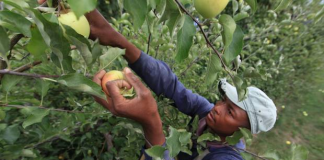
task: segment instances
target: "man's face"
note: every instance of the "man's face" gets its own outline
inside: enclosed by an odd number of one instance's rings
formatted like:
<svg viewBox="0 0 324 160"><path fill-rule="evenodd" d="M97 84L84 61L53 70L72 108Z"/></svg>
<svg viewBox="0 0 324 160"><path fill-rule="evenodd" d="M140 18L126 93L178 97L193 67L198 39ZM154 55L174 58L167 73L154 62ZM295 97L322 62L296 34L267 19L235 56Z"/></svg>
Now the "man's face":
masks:
<svg viewBox="0 0 324 160"><path fill-rule="evenodd" d="M220 101L217 102L214 107L209 113L206 118L206 120L208 127L212 129L214 132L220 136L228 136L232 135L235 131L239 130L239 127L249 128L250 125L247 113L232 102L226 97L225 96L224 100Z"/></svg>

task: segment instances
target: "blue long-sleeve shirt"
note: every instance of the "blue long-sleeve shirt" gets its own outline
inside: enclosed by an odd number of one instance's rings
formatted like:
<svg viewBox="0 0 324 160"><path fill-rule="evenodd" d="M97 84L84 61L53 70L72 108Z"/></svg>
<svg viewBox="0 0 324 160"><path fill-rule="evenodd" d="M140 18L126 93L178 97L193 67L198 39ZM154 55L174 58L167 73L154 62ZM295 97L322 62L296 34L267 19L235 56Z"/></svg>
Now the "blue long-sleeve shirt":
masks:
<svg viewBox="0 0 324 160"><path fill-rule="evenodd" d="M184 85L179 81L177 77L168 66L168 65L161 61L157 60L150 56L142 52L138 60L132 64L129 64L129 66L136 74L142 78L142 79L148 86L156 95L163 95L168 98L174 101L174 105L177 109L183 113L193 117L197 115L201 118L205 117L210 111L213 108L214 104L210 103L207 99L199 95L194 93L190 90L184 87ZM239 153L235 151L229 147L222 147L214 150L209 148L210 153L204 157L205 160L207 158L213 160L243 160ZM146 159L151 159L151 158L146 155ZM169 157L165 157L165 159L170 159Z"/></svg>

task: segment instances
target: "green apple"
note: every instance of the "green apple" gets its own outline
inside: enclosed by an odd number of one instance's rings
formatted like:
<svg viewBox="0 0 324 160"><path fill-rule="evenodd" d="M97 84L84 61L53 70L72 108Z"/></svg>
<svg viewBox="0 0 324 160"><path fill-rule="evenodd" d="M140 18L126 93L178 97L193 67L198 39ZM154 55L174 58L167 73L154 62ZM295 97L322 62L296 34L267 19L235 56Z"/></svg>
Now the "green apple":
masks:
<svg viewBox="0 0 324 160"><path fill-rule="evenodd" d="M230 0L194 0L194 5L199 14L200 14L205 18L212 18L214 17L224 10L227 5L229 1Z"/></svg>
<svg viewBox="0 0 324 160"><path fill-rule="evenodd" d="M66 13L61 13L58 19L61 24L67 25L74 29L76 32L82 35L87 38L89 37L90 33L90 26L88 21L85 16L78 17L80 18L78 20L74 13L75 12L68 12Z"/></svg>

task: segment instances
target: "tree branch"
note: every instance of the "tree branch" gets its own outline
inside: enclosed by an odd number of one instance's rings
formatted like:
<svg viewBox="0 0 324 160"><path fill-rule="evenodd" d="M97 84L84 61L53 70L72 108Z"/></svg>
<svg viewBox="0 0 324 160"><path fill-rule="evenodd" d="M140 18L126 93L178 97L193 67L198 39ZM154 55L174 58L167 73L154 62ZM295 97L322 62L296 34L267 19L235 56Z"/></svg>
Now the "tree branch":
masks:
<svg viewBox="0 0 324 160"><path fill-rule="evenodd" d="M13 70L15 72L23 72L33 67L42 63L42 61L36 61L30 64L27 64Z"/></svg>
<svg viewBox="0 0 324 160"><path fill-rule="evenodd" d="M1 0L0 5L0 10L1 12L4 8L3 4L4 6L4 4Z"/></svg>
<svg viewBox="0 0 324 160"><path fill-rule="evenodd" d="M0 75L7 74L21 76L23 76L37 78L57 78L61 76L57 75L43 75L33 74L23 73L12 71L5 69L4 70L0 70Z"/></svg>
<svg viewBox="0 0 324 160"><path fill-rule="evenodd" d="M147 43L148 47L147 45L147 52L145 53L149 54L150 45L151 39L152 34L150 32L149 35Z"/></svg>

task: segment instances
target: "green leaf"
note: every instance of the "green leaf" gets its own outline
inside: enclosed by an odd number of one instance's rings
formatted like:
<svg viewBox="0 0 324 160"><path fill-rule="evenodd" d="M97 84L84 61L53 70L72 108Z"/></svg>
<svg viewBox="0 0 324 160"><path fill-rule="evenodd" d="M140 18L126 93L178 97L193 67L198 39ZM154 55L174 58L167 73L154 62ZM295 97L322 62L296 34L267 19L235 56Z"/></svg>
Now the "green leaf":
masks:
<svg viewBox="0 0 324 160"><path fill-rule="evenodd" d="M72 68L71 61L71 57L69 57L70 47L68 40L64 37L62 28L57 23L53 23L46 20L39 12L39 11L32 9L31 8L28 12L37 25L38 28L46 44L51 47L51 49L56 56L60 64L60 67L66 66L66 67L62 69L68 69L69 71L73 71Z"/></svg>
<svg viewBox="0 0 324 160"><path fill-rule="evenodd" d="M247 92L246 89L247 85L245 81L243 81L240 77L236 76L234 78L234 82L238 95L239 100L238 98L239 102L240 101L244 100L245 97Z"/></svg>
<svg viewBox="0 0 324 160"><path fill-rule="evenodd" d="M99 58L100 60L100 67L101 69L105 69L108 66L115 60L119 57L125 54L125 50L124 49L114 48L109 48L107 53L106 53Z"/></svg>
<svg viewBox="0 0 324 160"><path fill-rule="evenodd" d="M246 144L249 146L252 144L252 140L253 136L252 137L251 131L245 128L240 128L241 133L243 134L243 138L244 138Z"/></svg>
<svg viewBox="0 0 324 160"><path fill-rule="evenodd" d="M261 157L266 158L270 160L280 160L280 159L277 153L276 153L272 151L267 151L263 154L259 155Z"/></svg>
<svg viewBox="0 0 324 160"><path fill-rule="evenodd" d="M301 145L297 145L293 144L291 149L292 151L292 160L307 160L307 159L309 152L307 148Z"/></svg>
<svg viewBox="0 0 324 160"><path fill-rule="evenodd" d="M176 27L181 21L181 17L182 17L180 13L178 12L174 12L170 13L168 21L166 23L167 27L168 25L170 35L171 35L172 38L174 34L174 31Z"/></svg>
<svg viewBox="0 0 324 160"><path fill-rule="evenodd" d="M20 132L18 126L18 124L13 124L15 125L8 126L5 130L2 135L2 137L6 142L10 144L14 144L16 140L20 137Z"/></svg>
<svg viewBox="0 0 324 160"><path fill-rule="evenodd" d="M208 132L208 133L203 134L200 136L199 137L197 140L198 143L205 141L216 141L214 140L220 141L221 140L219 136L213 134Z"/></svg>
<svg viewBox="0 0 324 160"><path fill-rule="evenodd" d="M91 11L95 9L97 5L97 0L67 0L71 8L75 14L77 18L77 19L86 13Z"/></svg>
<svg viewBox="0 0 324 160"><path fill-rule="evenodd" d="M148 0L149 6L152 8L150 9L155 9L156 8L159 3L160 5L160 1L162 0Z"/></svg>
<svg viewBox="0 0 324 160"><path fill-rule="evenodd" d="M224 56L225 60L229 63L233 61L241 52L243 47L243 40L244 34L242 30L239 26L237 26L234 33L232 42L231 43L228 48L225 49Z"/></svg>
<svg viewBox="0 0 324 160"><path fill-rule="evenodd" d="M16 8L19 10L24 11L23 7L24 8L28 8L29 7L28 3L25 2L25 0L3 0L3 2Z"/></svg>
<svg viewBox="0 0 324 160"><path fill-rule="evenodd" d="M223 27L222 36L223 42L225 46L226 49L231 43L233 38L233 34L234 34L236 28L236 24L234 20L233 20L231 16L224 14L219 18L220 25L221 24Z"/></svg>
<svg viewBox="0 0 324 160"><path fill-rule="evenodd" d="M51 57L52 62L58 67L61 68L62 66L64 70L73 71L72 64L71 66L72 62L72 57L69 56L64 58L63 62L60 62L60 61L56 54L52 52Z"/></svg>
<svg viewBox="0 0 324 160"><path fill-rule="evenodd" d="M220 60L218 56L214 54L212 54L209 61L207 70L206 77L205 81L207 85L209 85L213 83L213 81L214 83L217 77L217 74L222 71L222 65Z"/></svg>
<svg viewBox="0 0 324 160"><path fill-rule="evenodd" d="M164 147L160 146L154 146L150 148L145 150L146 153L153 158L158 158L163 159L164 157L164 153L166 150Z"/></svg>
<svg viewBox="0 0 324 160"><path fill-rule="evenodd" d="M241 131L237 131L231 136L227 136L226 138L226 142L228 142L228 144L233 145L237 144L239 141L243 136L242 132Z"/></svg>
<svg viewBox="0 0 324 160"><path fill-rule="evenodd" d="M199 121L199 117L197 114L194 118L194 119L191 124L192 124L192 132L195 133L196 133L196 132L198 128Z"/></svg>
<svg viewBox="0 0 324 160"><path fill-rule="evenodd" d="M257 9L257 0L243 0L247 3L248 3L252 10L253 15L256 11Z"/></svg>
<svg viewBox="0 0 324 160"><path fill-rule="evenodd" d="M239 5L237 1L238 0L232 0L232 4L233 14L234 16L237 11L239 6Z"/></svg>
<svg viewBox="0 0 324 160"><path fill-rule="evenodd" d="M188 132L180 132L180 135L179 140L181 144L181 146L185 146L190 143L191 139L191 137L192 133Z"/></svg>
<svg viewBox="0 0 324 160"><path fill-rule="evenodd" d="M41 99L41 104L42 106L43 99L46 95L49 89L50 82L46 81L42 79L39 80L40 86L39 84L40 88L39 90L42 98Z"/></svg>
<svg viewBox="0 0 324 160"><path fill-rule="evenodd" d="M319 22L324 15L324 7L317 13L316 14L314 20L316 23Z"/></svg>
<svg viewBox="0 0 324 160"><path fill-rule="evenodd" d="M50 110L44 109L40 109L36 107L34 107L33 106L32 111L25 121L23 122L22 127L25 128L33 124L37 123L42 122L43 118L49 114ZM26 108L30 108L31 107L26 107ZM25 108L23 109L22 110L26 109Z"/></svg>
<svg viewBox="0 0 324 160"><path fill-rule="evenodd" d="M12 88L13 87L17 84L18 84L21 79L23 78L22 76L8 75L4 75L4 77L3 77L1 82L2 86L2 90L6 91L4 92L9 92Z"/></svg>
<svg viewBox="0 0 324 160"><path fill-rule="evenodd" d="M27 45L26 49L34 56L36 60L41 60L44 55L46 55L45 51L49 48L46 44L38 29L36 28L31 28L31 32L32 36L28 44Z"/></svg>
<svg viewBox="0 0 324 160"><path fill-rule="evenodd" d="M4 111L0 108L0 121L4 120L6 115L6 112ZM1 130L0 129L0 131L1 131Z"/></svg>
<svg viewBox="0 0 324 160"><path fill-rule="evenodd" d="M20 33L19 28L18 30L17 26L14 25L5 21L0 20L0 26L1 26L8 29L9 30L15 33Z"/></svg>
<svg viewBox="0 0 324 160"><path fill-rule="evenodd" d="M76 38L71 36L70 37L70 38L73 44L75 44L78 49L80 52L84 60L89 67L90 63L91 65L93 60L92 58L92 55L88 47L85 43L83 43Z"/></svg>
<svg viewBox="0 0 324 160"><path fill-rule="evenodd" d="M171 158L172 157L174 157L178 155L181 149L181 144L179 140L180 135L181 134L177 131L178 130L170 126L170 130L169 134L170 133L168 137L166 138L166 142L168 150L169 150Z"/></svg>
<svg viewBox="0 0 324 160"><path fill-rule="evenodd" d="M96 42L93 46L92 49L91 53L92 51L92 61L93 59L92 63L96 62L96 61L99 57L100 56L101 56L103 51L103 47L98 43L100 42Z"/></svg>
<svg viewBox="0 0 324 160"><path fill-rule="evenodd" d="M249 17L249 14L245 12L241 12L237 14L234 16L234 19L236 22L248 17Z"/></svg>
<svg viewBox="0 0 324 160"><path fill-rule="evenodd" d="M7 126L8 125L4 123L0 123L0 134L1 132L1 131L5 130L5 129Z"/></svg>
<svg viewBox="0 0 324 160"><path fill-rule="evenodd" d="M251 154L244 152L240 152L241 155L244 160L254 160L253 156Z"/></svg>
<svg viewBox="0 0 324 160"><path fill-rule="evenodd" d="M21 155L21 156L26 157L32 158L36 158L37 156L32 150L28 149L23 149Z"/></svg>
<svg viewBox="0 0 324 160"><path fill-rule="evenodd" d="M188 57L190 48L191 48L193 42L193 38L196 33L196 29L194 25L193 21L188 15L184 15L184 22L182 26L182 27L177 34L177 50L178 52L175 58L178 62L179 62Z"/></svg>
<svg viewBox="0 0 324 160"><path fill-rule="evenodd" d="M15 25L20 32L21 33L28 37L31 37L30 26L31 28L31 22L21 15L10 11L1 11L0 14L0 18L1 18L14 25Z"/></svg>
<svg viewBox="0 0 324 160"><path fill-rule="evenodd" d="M181 13L178 8L176 2L175 4L174 0L164 0L165 2L165 9L161 18L160 17L160 22L162 22L167 21L166 25L168 26L171 37L173 36L174 30L176 26L180 23L181 19Z"/></svg>
<svg viewBox="0 0 324 160"><path fill-rule="evenodd" d="M124 0L124 7L127 12L132 16L135 30L140 28L143 24L145 20L146 16L148 12L147 4L147 0L135 0L137 1L131 0Z"/></svg>
<svg viewBox="0 0 324 160"><path fill-rule="evenodd" d="M58 79L58 83L59 83L68 87L72 89L93 95L103 99L106 97L102 90L101 86L100 86L91 80L80 74L74 73L75 74L71 74L63 76Z"/></svg>
<svg viewBox="0 0 324 160"><path fill-rule="evenodd" d="M79 41L87 46L90 51L91 46L88 40L89 39L87 39L82 35L78 33L71 27L67 25L61 24L60 25L64 27L65 32L64 36L69 40L72 41L72 42L75 46L76 44L73 43L73 40L71 40L70 36L71 37L73 37Z"/></svg>
<svg viewBox="0 0 324 160"><path fill-rule="evenodd" d="M287 8L292 1L293 0L281 0L281 2L280 3L274 11L276 11L276 12L284 9Z"/></svg>
<svg viewBox="0 0 324 160"><path fill-rule="evenodd" d="M6 59L6 53L9 51L10 47L10 41L7 34L5 30L1 25L0 28L0 56L5 59Z"/></svg>

